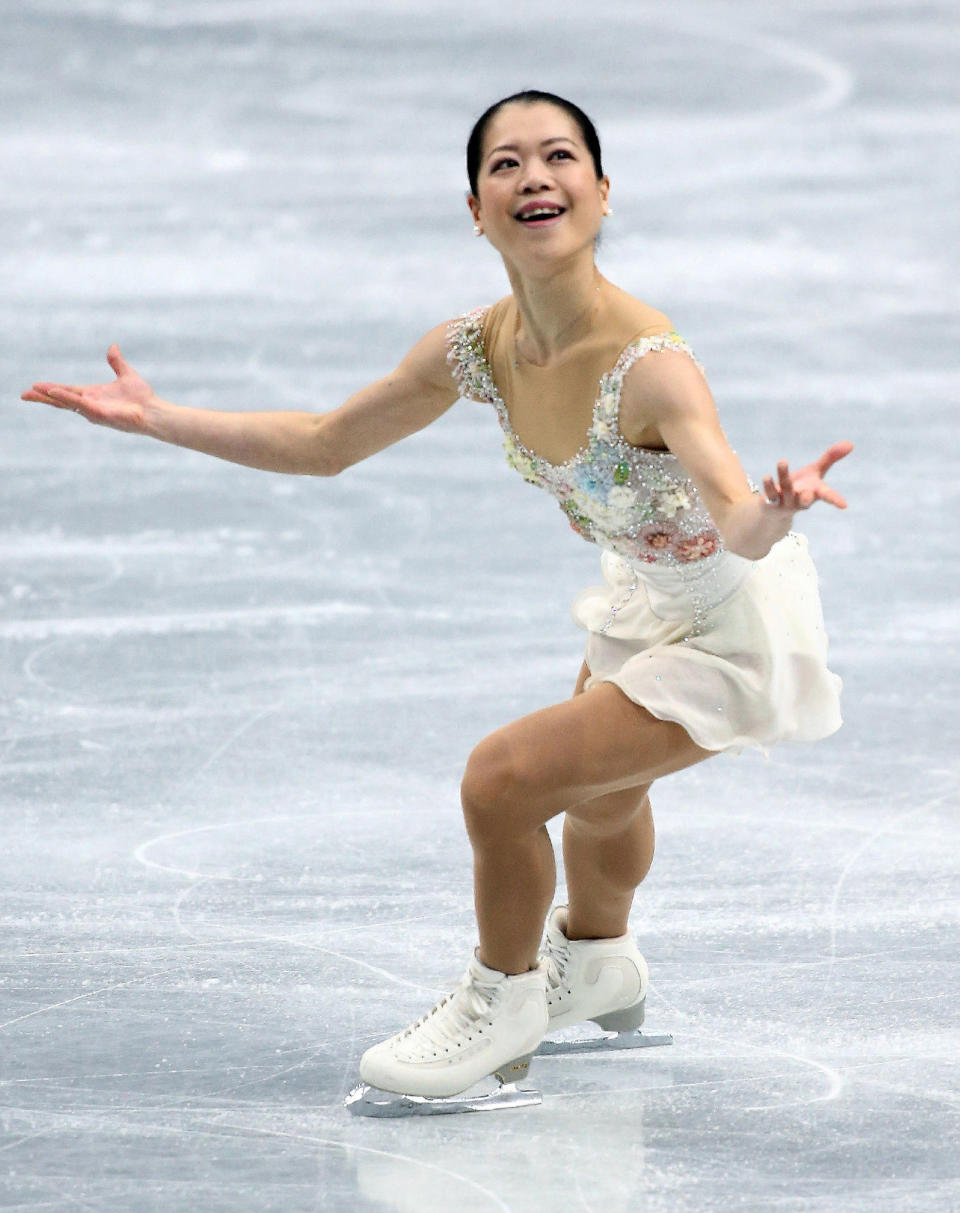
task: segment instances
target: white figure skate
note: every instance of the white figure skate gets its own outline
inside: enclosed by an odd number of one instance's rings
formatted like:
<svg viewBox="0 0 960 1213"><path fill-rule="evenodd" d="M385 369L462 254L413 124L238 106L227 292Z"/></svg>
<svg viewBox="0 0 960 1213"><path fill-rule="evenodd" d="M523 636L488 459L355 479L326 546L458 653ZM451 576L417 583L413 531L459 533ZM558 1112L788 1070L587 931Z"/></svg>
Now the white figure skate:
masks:
<svg viewBox="0 0 960 1213"><path fill-rule="evenodd" d="M540 957L547 970L547 998L550 1032L591 1021L612 1035L586 1037L572 1040L544 1040L536 1051L537 1056L629 1049L673 1044L673 1037L667 1034L645 1034L639 1030L644 1021L648 971L646 963L630 934L608 939L573 941L566 938L567 906L554 907L547 921L544 947Z"/></svg>
<svg viewBox="0 0 960 1213"><path fill-rule="evenodd" d="M546 970L543 964L527 973L511 977L486 967L474 955L458 987L412 1026L366 1051L360 1062L361 1083L348 1094L345 1105L353 1114L380 1117L439 1114L541 1104L540 1092L517 1088L516 1084L527 1076L531 1055L547 1030ZM491 1094L464 1094L479 1081L492 1076L500 1084Z"/></svg>

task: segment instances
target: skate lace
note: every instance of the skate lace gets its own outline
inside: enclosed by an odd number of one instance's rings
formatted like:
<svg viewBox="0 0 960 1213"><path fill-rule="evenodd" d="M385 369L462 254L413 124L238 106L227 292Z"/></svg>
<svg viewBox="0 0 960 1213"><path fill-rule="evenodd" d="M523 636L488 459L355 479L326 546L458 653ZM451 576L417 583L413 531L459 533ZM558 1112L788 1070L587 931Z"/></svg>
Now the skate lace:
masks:
<svg viewBox="0 0 960 1213"><path fill-rule="evenodd" d="M464 1035L470 1037L476 1031L482 1032L483 1022L487 1021L492 1009L500 999L501 992L498 987L485 985L472 979L468 973L464 975L456 989L437 1003L434 1007L403 1033L401 1038L408 1047L412 1045L442 1050L463 1040Z"/></svg>
<svg viewBox="0 0 960 1213"><path fill-rule="evenodd" d="M570 948L563 942L553 942L548 938L545 943L541 957L545 964L548 987L555 990L565 983L566 976L566 966L570 958Z"/></svg>

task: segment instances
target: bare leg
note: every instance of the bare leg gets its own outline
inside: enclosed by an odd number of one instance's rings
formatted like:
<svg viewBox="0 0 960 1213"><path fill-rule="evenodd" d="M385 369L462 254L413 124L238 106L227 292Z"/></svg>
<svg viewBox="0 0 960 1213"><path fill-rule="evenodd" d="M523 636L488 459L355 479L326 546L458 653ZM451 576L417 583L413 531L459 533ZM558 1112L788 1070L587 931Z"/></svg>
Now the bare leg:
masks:
<svg viewBox="0 0 960 1213"><path fill-rule="evenodd" d="M553 854L544 824L558 813L572 810L580 818L609 818L615 793L622 809L631 793L634 816L638 800L655 778L698 762L712 753L698 747L680 725L659 720L607 682L585 694L532 714L492 734L476 747L467 765L462 788L465 818L475 857L475 892L482 962L505 973L522 973L533 967L554 883ZM641 866L635 855L632 864L603 878L614 881L613 901L602 911L619 925L628 899L625 886Z"/></svg>
<svg viewBox="0 0 960 1213"><path fill-rule="evenodd" d="M553 844L544 824L531 831L516 835L500 844L485 845L474 842L474 875L475 905L481 944L480 959L491 968L510 973L524 972L535 966L537 947L555 890L556 870ZM529 941L535 937L536 941L531 956Z"/></svg>
<svg viewBox="0 0 960 1213"><path fill-rule="evenodd" d="M609 795L588 803L581 814L574 807L566 811L563 832L563 850L568 899L567 937L574 940L612 938L626 933L635 890L648 873L653 860L655 841L654 826L647 787ZM582 694L590 672L585 661L579 672L573 696Z"/></svg>
<svg viewBox="0 0 960 1213"><path fill-rule="evenodd" d="M583 813L570 808L565 815L563 834L563 854L569 906L565 934L572 940L610 938L625 934L635 891L647 874L653 861L655 837L649 797L645 789L632 789L588 802Z"/></svg>

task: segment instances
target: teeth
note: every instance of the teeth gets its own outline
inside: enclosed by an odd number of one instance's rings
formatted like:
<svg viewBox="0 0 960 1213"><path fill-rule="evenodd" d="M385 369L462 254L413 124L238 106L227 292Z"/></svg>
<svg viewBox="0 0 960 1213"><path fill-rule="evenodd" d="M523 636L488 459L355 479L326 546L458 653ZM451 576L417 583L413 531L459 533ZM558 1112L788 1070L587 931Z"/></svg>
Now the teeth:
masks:
<svg viewBox="0 0 960 1213"><path fill-rule="evenodd" d="M562 208L549 207L551 208L541 208L523 213L521 219L528 220L543 217L552 217L562 213Z"/></svg>

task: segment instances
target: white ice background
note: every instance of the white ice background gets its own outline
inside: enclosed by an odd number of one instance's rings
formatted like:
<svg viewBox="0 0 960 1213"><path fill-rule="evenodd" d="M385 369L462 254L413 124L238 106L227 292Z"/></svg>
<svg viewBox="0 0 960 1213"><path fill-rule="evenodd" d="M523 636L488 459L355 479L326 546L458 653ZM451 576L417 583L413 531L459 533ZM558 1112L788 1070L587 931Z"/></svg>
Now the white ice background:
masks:
<svg viewBox="0 0 960 1213"><path fill-rule="evenodd" d="M17 1211L304 1213L308 1210L479 1211L947 1211L960 1209L957 554L958 16L949 0L544 3L281 0L3 0L0 99L3 403L0 418L0 882L0 1202ZM458 806L458 779L471 745L502 722L570 694L584 641L567 616L570 597L597 578L597 553L568 530L554 505L504 466L493 412L462 402L430 429L332 481L273 477L109 431L18 398L33 380L100 381L113 340L167 399L210 408L328 408L390 368L427 327L506 293L497 257L469 232L462 150L471 122L491 99L529 85L569 94L598 120L614 191L601 268L616 282L668 313L706 363L729 436L756 478L783 456L802 463L839 438L858 446L833 477L852 505L802 519L820 570L834 667L845 680L845 729L821 745L709 762L657 789L658 855L631 922L653 973L648 1022L677 1040L669 1050L535 1064L540 1109L415 1121L356 1122L341 1107L363 1048L421 1015L461 972L474 941L469 854Z"/></svg>

